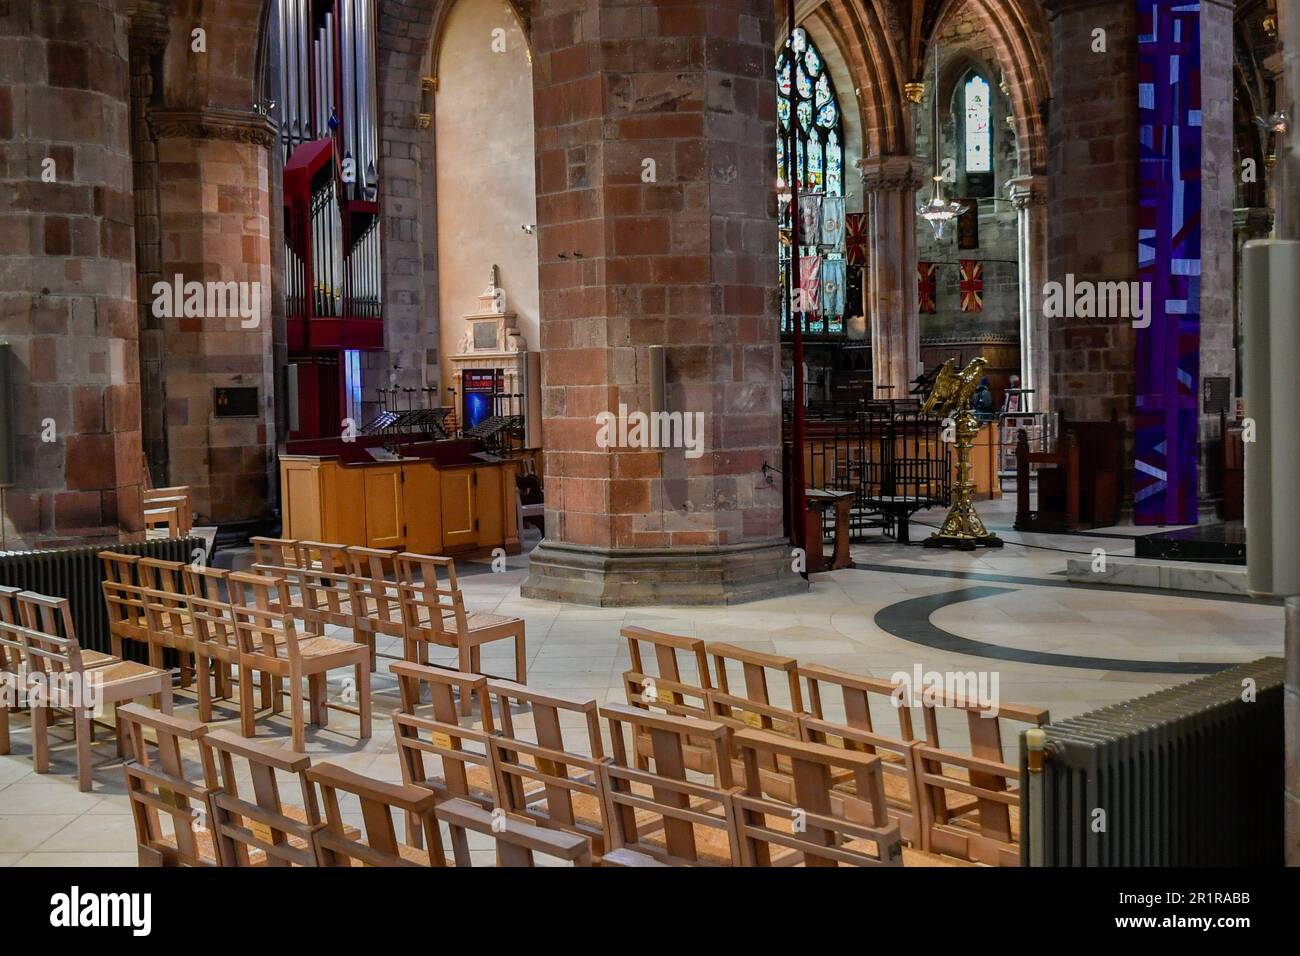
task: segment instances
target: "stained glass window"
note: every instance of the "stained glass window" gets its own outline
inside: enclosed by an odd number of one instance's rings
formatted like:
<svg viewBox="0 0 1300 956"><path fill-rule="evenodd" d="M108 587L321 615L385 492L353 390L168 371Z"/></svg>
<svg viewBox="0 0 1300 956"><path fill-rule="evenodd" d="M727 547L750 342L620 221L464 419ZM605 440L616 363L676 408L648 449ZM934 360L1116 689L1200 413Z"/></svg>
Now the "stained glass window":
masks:
<svg viewBox="0 0 1300 956"><path fill-rule="evenodd" d="M776 64L778 91L777 111L779 123L777 151L778 192L786 193L791 179L789 148L790 125L795 123L796 155L794 160L801 196L844 197L844 133L840 105L821 51L803 29L794 30ZM845 258L842 238L831 245L823 241L825 235L800 234L800 257L836 262ZM843 333L845 316L809 309L805 317L807 331L814 333ZM791 270L790 222L788 209L781 214L780 280L783 289L787 288ZM791 331L791 314L789 296L782 296L781 331ZM833 266L829 274L838 274Z"/></svg>
<svg viewBox="0 0 1300 956"><path fill-rule="evenodd" d="M965 164L967 173L991 173L990 86L980 75L972 75L964 86L965 125Z"/></svg>

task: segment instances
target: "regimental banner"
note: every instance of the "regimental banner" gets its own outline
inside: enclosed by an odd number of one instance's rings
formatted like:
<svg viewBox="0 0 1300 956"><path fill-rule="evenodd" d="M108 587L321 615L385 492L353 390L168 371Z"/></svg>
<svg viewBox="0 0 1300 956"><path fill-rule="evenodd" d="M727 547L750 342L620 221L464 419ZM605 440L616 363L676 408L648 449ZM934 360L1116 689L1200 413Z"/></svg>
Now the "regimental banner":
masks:
<svg viewBox="0 0 1300 956"><path fill-rule="evenodd" d="M965 313L981 313L983 305L982 299L983 289L983 261L967 259L959 259L960 269L960 312Z"/></svg>
<svg viewBox="0 0 1300 956"><path fill-rule="evenodd" d="M866 264L868 239L866 230L867 224L867 217L865 213L848 213L845 217L845 236L846 258L850 265L862 266Z"/></svg>
<svg viewBox="0 0 1300 956"><path fill-rule="evenodd" d="M937 272L938 264L931 262L917 262L918 314L936 315L937 279Z"/></svg>
<svg viewBox="0 0 1300 956"><path fill-rule="evenodd" d="M979 202L977 198L969 197L961 200L965 205L965 211L957 217L957 246L959 250L965 251L979 249Z"/></svg>
<svg viewBox="0 0 1300 956"><path fill-rule="evenodd" d="M1200 0L1139 0L1139 280L1150 284L1149 305L1142 323L1136 325L1135 520L1140 525L1197 523L1198 390L1200 331L1200 235L1202 158Z"/></svg>

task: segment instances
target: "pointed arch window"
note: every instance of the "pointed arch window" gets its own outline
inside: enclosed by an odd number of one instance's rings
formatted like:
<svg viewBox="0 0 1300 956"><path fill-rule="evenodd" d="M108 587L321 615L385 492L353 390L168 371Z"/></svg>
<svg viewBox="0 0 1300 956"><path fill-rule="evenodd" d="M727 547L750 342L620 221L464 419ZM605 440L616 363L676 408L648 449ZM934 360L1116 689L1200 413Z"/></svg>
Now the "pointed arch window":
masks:
<svg viewBox="0 0 1300 956"><path fill-rule="evenodd" d="M803 29L799 27L789 38L777 62L779 134L777 139L778 187L783 190L791 181L787 154L790 123L796 121L797 160L795 164L801 189L837 196L843 196L844 168L844 131L838 98L819 49Z"/></svg>
<svg viewBox="0 0 1300 956"><path fill-rule="evenodd" d="M967 173L992 173L991 91L989 83L978 74L972 74L964 85L965 141L964 145L965 167Z"/></svg>

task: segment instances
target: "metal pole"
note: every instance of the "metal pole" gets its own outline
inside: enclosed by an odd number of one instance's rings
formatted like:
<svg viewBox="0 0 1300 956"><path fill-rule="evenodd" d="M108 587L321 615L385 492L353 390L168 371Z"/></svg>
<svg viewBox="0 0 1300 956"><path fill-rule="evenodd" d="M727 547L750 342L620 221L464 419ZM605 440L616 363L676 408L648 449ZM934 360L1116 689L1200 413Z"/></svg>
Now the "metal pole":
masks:
<svg viewBox="0 0 1300 956"><path fill-rule="evenodd" d="M807 552L806 479L804 457L805 439L804 352L802 328L805 314L795 306L802 305L799 242L799 205L798 120L797 111L791 110L790 137L787 153L787 166L791 197L790 218L791 252L790 261L791 291L790 313L793 327L792 358L793 401L792 408L791 505L794 511L791 526L794 546ZM787 0L788 38L792 85L797 80L797 65L794 61L793 34L796 27L795 0Z"/></svg>

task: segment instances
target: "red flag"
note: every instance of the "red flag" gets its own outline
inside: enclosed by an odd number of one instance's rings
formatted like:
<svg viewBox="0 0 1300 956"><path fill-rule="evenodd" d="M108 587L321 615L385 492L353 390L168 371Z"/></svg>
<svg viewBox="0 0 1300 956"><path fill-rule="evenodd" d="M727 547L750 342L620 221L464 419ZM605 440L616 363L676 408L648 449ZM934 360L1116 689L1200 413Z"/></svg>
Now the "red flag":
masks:
<svg viewBox="0 0 1300 956"><path fill-rule="evenodd" d="M927 262L918 262L917 269L918 301L918 313L923 314L935 314L937 309L936 305L937 285L937 263Z"/></svg>
<svg viewBox="0 0 1300 956"><path fill-rule="evenodd" d="M846 257L848 265L866 265L867 239L866 213L848 213L845 217L845 237Z"/></svg>
<svg viewBox="0 0 1300 956"><path fill-rule="evenodd" d="M960 308L963 313L982 313L983 271L983 263L977 260L961 259L960 264Z"/></svg>

